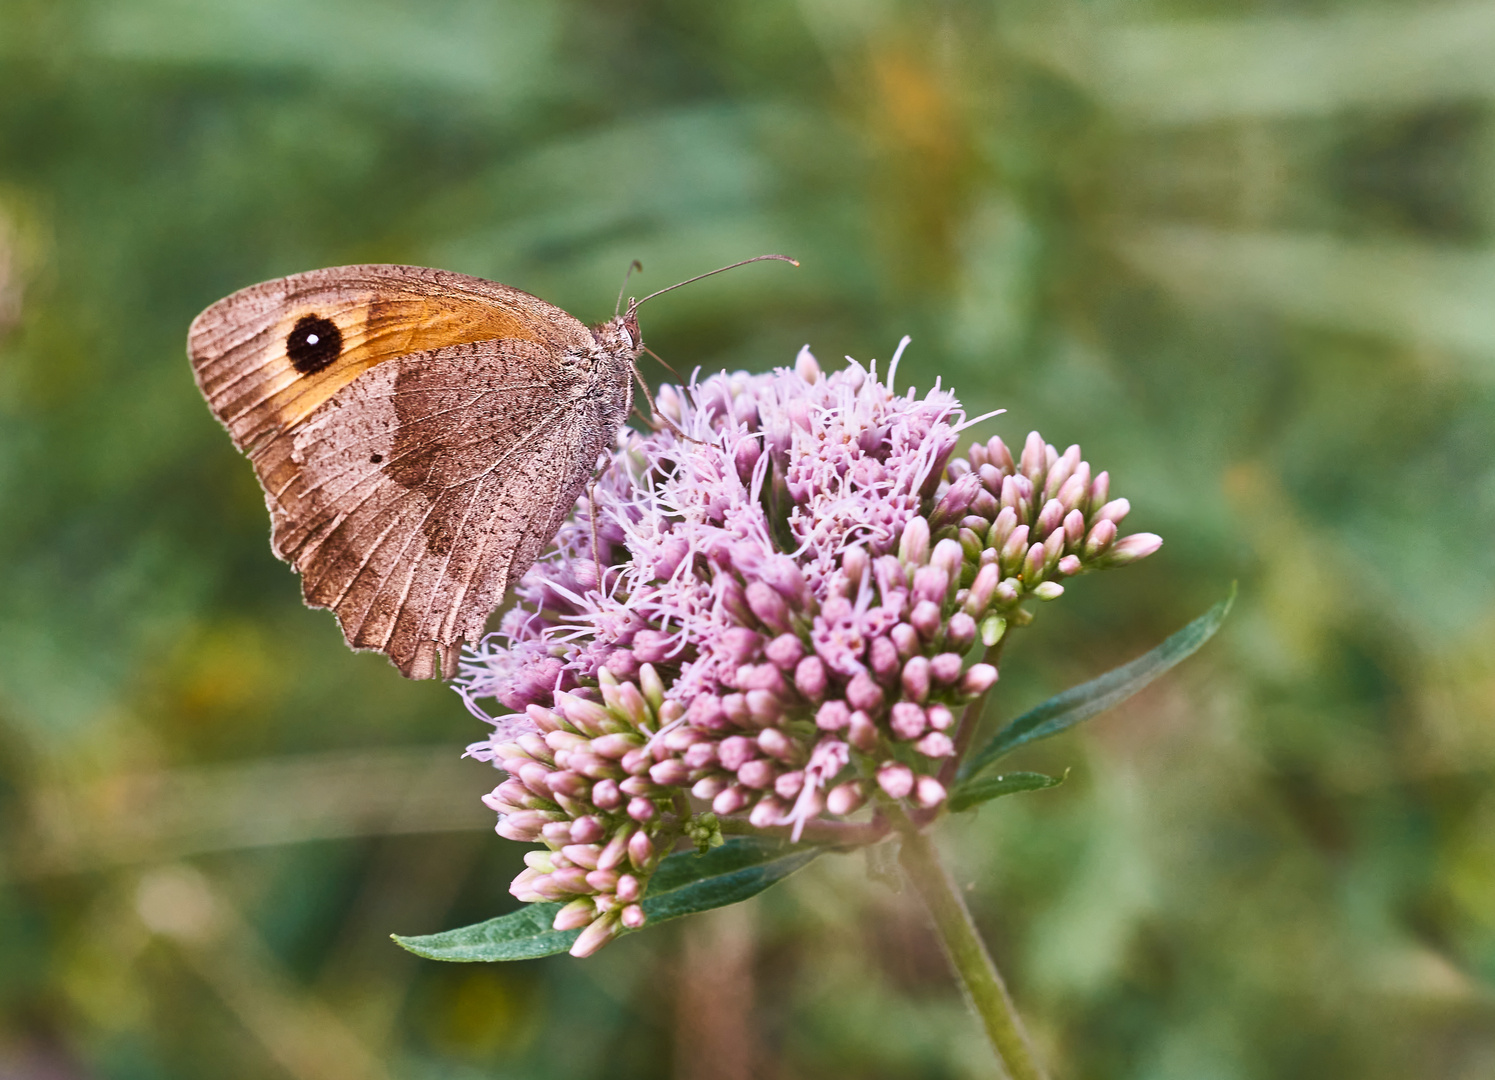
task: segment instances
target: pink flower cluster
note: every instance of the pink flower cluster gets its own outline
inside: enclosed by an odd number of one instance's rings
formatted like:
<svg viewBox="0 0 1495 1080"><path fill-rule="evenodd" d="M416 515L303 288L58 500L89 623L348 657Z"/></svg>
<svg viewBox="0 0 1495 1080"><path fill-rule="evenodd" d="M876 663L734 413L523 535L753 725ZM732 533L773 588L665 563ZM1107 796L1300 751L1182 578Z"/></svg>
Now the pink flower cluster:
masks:
<svg viewBox="0 0 1495 1080"><path fill-rule="evenodd" d="M1031 617L1022 602L1062 595L1061 578L1146 556L1162 543L1151 533L1117 538L1127 500L1108 500L1108 475L1094 475L1075 445L1062 454L1032 433L1016 459L1000 439L972 445L967 458L952 458L965 415L950 391L894 393L895 356L884 382L855 362L828 377L806 349L793 367L764 375L722 374L656 396L668 424L649 434L628 430L550 554L527 573L500 631L464 659L459 688L472 709L495 725L493 737L468 749L510 774L487 798L507 838L543 842L511 889L521 899L563 901L556 928L586 927L572 952L583 956L645 919L638 902L659 859L684 836L705 843L721 818L743 818L754 828L789 826L795 838L817 818L849 816L874 798L930 811L947 798L939 774L954 752L958 714L997 680L997 669L973 655ZM478 698L495 698L514 713L493 719L477 707Z"/></svg>

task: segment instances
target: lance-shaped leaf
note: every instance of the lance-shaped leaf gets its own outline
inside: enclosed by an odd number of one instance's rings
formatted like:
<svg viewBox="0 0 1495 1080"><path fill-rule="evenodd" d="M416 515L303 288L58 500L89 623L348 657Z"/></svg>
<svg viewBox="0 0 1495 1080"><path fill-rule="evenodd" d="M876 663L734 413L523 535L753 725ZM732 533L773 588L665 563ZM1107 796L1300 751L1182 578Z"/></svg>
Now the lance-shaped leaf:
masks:
<svg viewBox="0 0 1495 1080"><path fill-rule="evenodd" d="M1142 656L1090 681L1060 693L1011 721L978 752L965 762L958 775L963 779L973 777L1018 746L1054 735L1094 716L1129 698L1196 651L1215 634L1230 611L1237 592L1234 583L1228 596L1203 615Z"/></svg>
<svg viewBox="0 0 1495 1080"><path fill-rule="evenodd" d="M1057 777L1035 772L1015 772L993 776L974 777L960 784L952 791L948 804L949 811L959 812L998 797L1053 787L1062 783L1066 777Z"/></svg>
<svg viewBox="0 0 1495 1080"><path fill-rule="evenodd" d="M665 858L656 872L642 903L649 925L747 899L811 862L823 850L816 846L786 844L762 838L737 837L702 855L686 851ZM409 937L392 935L395 942L410 951L427 958L454 961L492 961L530 959L567 951L579 935L581 930L555 931L550 927L562 904L533 902L514 912L466 927L429 935Z"/></svg>

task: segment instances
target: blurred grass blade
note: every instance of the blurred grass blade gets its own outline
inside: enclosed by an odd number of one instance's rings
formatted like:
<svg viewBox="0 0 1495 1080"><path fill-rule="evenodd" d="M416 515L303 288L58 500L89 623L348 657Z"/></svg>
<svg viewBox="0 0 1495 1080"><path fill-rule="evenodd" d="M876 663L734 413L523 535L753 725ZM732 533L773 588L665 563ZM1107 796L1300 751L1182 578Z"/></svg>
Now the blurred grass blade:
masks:
<svg viewBox="0 0 1495 1080"><path fill-rule="evenodd" d="M655 875L642 905L649 919L648 925L745 900L807 865L823 851L819 847L790 845L766 839L739 836L702 855L684 851L665 858ZM426 958L451 961L498 961L530 959L567 951L581 931L552 931L551 923L562 904L536 902L509 914L463 928L423 936L407 937L391 935L401 947Z"/></svg>
<svg viewBox="0 0 1495 1080"><path fill-rule="evenodd" d="M989 777L974 777L958 785L952 793L948 805L951 812L959 812L993 799L1008 795L1054 787L1064 782L1065 776L1056 777L1036 772L1015 772Z"/></svg>
<svg viewBox="0 0 1495 1080"><path fill-rule="evenodd" d="M1126 700L1196 651L1215 634L1230 611L1237 593L1237 586L1233 583L1229 595L1205 614L1192 622L1146 654L1097 678L1058 694L1013 720L961 767L959 777L963 780L973 777L1014 749L1027 743L1049 737L1086 720Z"/></svg>

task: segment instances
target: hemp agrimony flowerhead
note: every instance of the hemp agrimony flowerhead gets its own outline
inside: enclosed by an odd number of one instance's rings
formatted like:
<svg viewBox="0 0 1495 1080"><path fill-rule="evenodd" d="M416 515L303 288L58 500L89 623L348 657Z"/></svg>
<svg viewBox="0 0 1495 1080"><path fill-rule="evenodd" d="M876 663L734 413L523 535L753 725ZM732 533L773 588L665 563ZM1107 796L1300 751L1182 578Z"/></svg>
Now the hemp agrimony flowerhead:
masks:
<svg viewBox="0 0 1495 1080"><path fill-rule="evenodd" d="M1155 534L1118 535L1129 508L1072 445L1062 453L1032 432L1016 455L997 437L954 457L960 430L971 425L951 391L895 392L896 355L884 380L855 362L827 376L806 348L792 367L763 375L722 374L656 395L667 424L649 433L627 430L550 553L527 572L500 630L463 659L458 690L495 733L468 749L509 775L484 801L499 814L499 835L538 844L510 889L520 900L562 901L555 929L585 928L570 951L583 956L646 920L641 901L662 858L684 838L709 846L723 825L801 835L864 809L929 816L942 810L962 739L959 715L997 681L996 648L1010 628L1032 620L1028 602L1056 600L1069 577L1147 556L1162 544ZM490 718L475 702L494 697L512 713Z"/></svg>

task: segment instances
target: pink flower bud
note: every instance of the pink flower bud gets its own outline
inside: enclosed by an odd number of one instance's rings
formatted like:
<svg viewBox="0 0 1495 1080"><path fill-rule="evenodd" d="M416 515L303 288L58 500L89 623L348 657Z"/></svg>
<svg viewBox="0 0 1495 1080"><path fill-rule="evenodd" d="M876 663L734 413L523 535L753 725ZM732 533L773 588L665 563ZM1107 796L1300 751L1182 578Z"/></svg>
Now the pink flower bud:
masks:
<svg viewBox="0 0 1495 1080"><path fill-rule="evenodd" d="M957 652L964 653L974 644L977 630L975 619L963 610L953 614L946 625L946 645Z"/></svg>
<svg viewBox="0 0 1495 1080"><path fill-rule="evenodd" d="M902 658L906 660L919 652L922 647L918 633L910 623L903 622L894 626L889 635Z"/></svg>
<svg viewBox="0 0 1495 1080"><path fill-rule="evenodd" d="M872 753L877 749L879 738L877 726L867 713L857 709L849 718L847 738L851 745L866 753Z"/></svg>
<svg viewBox="0 0 1495 1080"><path fill-rule="evenodd" d="M583 894L588 893L592 890L586 881L587 870L573 866L553 870L548 877L553 886L569 894Z"/></svg>
<svg viewBox="0 0 1495 1080"><path fill-rule="evenodd" d="M1097 521L1091 529L1084 546L1083 552L1085 559L1091 559L1105 552L1114 542L1118 533L1118 529L1115 522L1104 518Z"/></svg>
<svg viewBox="0 0 1495 1080"><path fill-rule="evenodd" d="M579 818L573 822L571 829L571 836L574 842L581 844L593 844L602 840L605 835L605 827L600 819L592 814Z"/></svg>
<svg viewBox="0 0 1495 1080"><path fill-rule="evenodd" d="M953 713L947 706L940 704L933 704L926 709L926 713L930 726L939 732L947 730L953 725L954 719Z"/></svg>
<svg viewBox="0 0 1495 1080"><path fill-rule="evenodd" d="M1118 525L1126 517L1130 510L1129 499L1119 498L1103 505L1095 514L1096 520L1110 520Z"/></svg>
<svg viewBox="0 0 1495 1080"><path fill-rule="evenodd" d="M930 526L936 528L955 520L963 515L981 489L981 478L972 472L955 479L930 515Z"/></svg>
<svg viewBox="0 0 1495 1080"><path fill-rule="evenodd" d="M1077 444L1072 444L1059 458L1050 465L1044 483L1044 499L1054 499L1063 486L1074 473L1080 462L1081 449Z"/></svg>
<svg viewBox="0 0 1495 1080"><path fill-rule="evenodd" d="M1036 485L1044 474L1046 466L1046 446L1040 434L1035 430L1028 435L1024 445L1019 464L1022 473Z"/></svg>
<svg viewBox="0 0 1495 1080"><path fill-rule="evenodd" d="M687 767L692 770L696 770L718 763L718 744L708 741L703 741L689 746L684 752L683 759Z"/></svg>
<svg viewBox="0 0 1495 1080"><path fill-rule="evenodd" d="M541 836L549 843L556 845L562 845L571 842L571 822L566 820L549 821L541 827Z"/></svg>
<svg viewBox="0 0 1495 1080"><path fill-rule="evenodd" d="M1145 557L1155 552L1162 546L1163 540L1158 534L1146 533L1138 533L1119 540L1107 555L1107 563L1114 566L1121 566Z"/></svg>
<svg viewBox="0 0 1495 1080"><path fill-rule="evenodd" d="M1003 441L998 437L994 436L987 442L987 452L988 460L1005 473L1012 473L1016 467L1012 454Z"/></svg>
<svg viewBox="0 0 1495 1080"><path fill-rule="evenodd" d="M1091 485L1087 499L1088 506L1083 509L1097 508L1105 504L1109 494L1109 472L1103 471L1095 477Z"/></svg>
<svg viewBox="0 0 1495 1080"><path fill-rule="evenodd" d="M643 740L640 736L630 733L619 733L597 737L588 744L590 752L612 760L619 760L630 751L643 746Z"/></svg>
<svg viewBox="0 0 1495 1080"><path fill-rule="evenodd" d="M616 886L614 891L620 901L626 904L636 902L642 894L642 886L638 877L633 874L625 873L618 877Z"/></svg>
<svg viewBox="0 0 1495 1080"><path fill-rule="evenodd" d="M867 797L864 785L859 781L848 781L832 789L827 796L827 809L832 815L842 816L852 814L865 803Z"/></svg>
<svg viewBox="0 0 1495 1080"><path fill-rule="evenodd" d="M656 816L657 810L653 802L647 798L641 796L630 799L626 811L629 817L636 821L645 822L651 820Z"/></svg>
<svg viewBox="0 0 1495 1080"><path fill-rule="evenodd" d="M516 824L513 819L520 815L510 814L500 819L495 826L495 832L503 838L520 842L533 842L539 838L541 832L539 826L532 826L522 818L520 823Z"/></svg>
<svg viewBox="0 0 1495 1080"><path fill-rule="evenodd" d="M794 770L781 775L774 781L774 792L779 796L787 800L792 800L798 795L804 784L805 777L803 770Z"/></svg>
<svg viewBox="0 0 1495 1080"><path fill-rule="evenodd" d="M730 736L719 744L718 757L723 767L729 771L735 772L748 761L758 756L759 747L755 740L744 736Z"/></svg>
<svg viewBox="0 0 1495 1080"><path fill-rule="evenodd" d="M526 761L519 768L519 782L542 799L550 799L550 769L537 761Z"/></svg>
<svg viewBox="0 0 1495 1080"><path fill-rule="evenodd" d="M1024 524L1019 524L1013 530L1000 550L999 564L1005 576L1017 573L1022 564L1022 559L1026 554L1028 545L1029 527Z"/></svg>
<svg viewBox="0 0 1495 1080"><path fill-rule="evenodd" d="M750 482L756 465L762 451L759 438L748 437L739 440L734 450L733 461L737 475L745 484Z"/></svg>
<svg viewBox="0 0 1495 1080"><path fill-rule="evenodd" d="M915 792L915 800L918 806L927 809L933 808L941 804L946 799L946 790L934 776L920 776L917 782Z"/></svg>
<svg viewBox="0 0 1495 1080"><path fill-rule="evenodd" d="M897 671L901 661L897 648L889 637L876 637L869 645L869 661L874 672L880 679L886 679Z"/></svg>
<svg viewBox="0 0 1495 1080"><path fill-rule="evenodd" d="M915 745L915 749L920 753L931 758L943 758L954 753L953 743L949 736L942 732L930 732L918 741Z"/></svg>
<svg viewBox="0 0 1495 1080"><path fill-rule="evenodd" d="M784 819L788 809L787 805L777 797L770 795L760 800L750 813L748 822L757 828L765 828L784 823Z"/></svg>
<svg viewBox="0 0 1495 1080"><path fill-rule="evenodd" d="M1045 549L1041 543L1035 543L1029 549L1023 561L1021 572L1021 576L1024 582L1030 587L1042 578L1045 558Z"/></svg>
<svg viewBox="0 0 1495 1080"><path fill-rule="evenodd" d="M763 636L753 630L743 627L730 627L721 633L720 647L733 665L740 665L745 663L756 655L764 641ZM752 587L749 585L750 601Z"/></svg>
<svg viewBox="0 0 1495 1080"><path fill-rule="evenodd" d="M928 523L923 517L914 517L905 524L899 543L898 557L903 564L916 566L924 564L929 559L930 531Z"/></svg>
<svg viewBox="0 0 1495 1080"><path fill-rule="evenodd" d="M833 699L822 704L816 714L816 726L822 730L829 731L838 731L846 727L850 718L850 710L844 701Z"/></svg>
<svg viewBox="0 0 1495 1080"><path fill-rule="evenodd" d="M1000 495L1002 482L1004 475L1003 471L995 464L987 463L979 466L978 475L985 490L995 496Z"/></svg>
<svg viewBox="0 0 1495 1080"><path fill-rule="evenodd" d="M753 615L765 625L779 633L787 632L790 628L788 607L783 596L769 585L761 581L754 581L747 586L746 593L747 604Z"/></svg>
<svg viewBox="0 0 1495 1080"><path fill-rule="evenodd" d="M791 633L784 633L773 639L764 649L766 658L781 671L794 670L805 653L805 647L799 637Z"/></svg>
<svg viewBox="0 0 1495 1080"><path fill-rule="evenodd" d="M826 692L828 678L824 665L818 656L810 655L800 660L795 668L794 683L799 692L811 701L820 700Z"/></svg>
<svg viewBox="0 0 1495 1080"><path fill-rule="evenodd" d="M625 753L618 764L630 776L639 776L646 775L653 762L652 753L645 747L637 747ZM612 778L612 773L603 773L601 778Z"/></svg>
<svg viewBox="0 0 1495 1080"><path fill-rule="evenodd" d="M630 864L637 870L643 870L653 858L654 850L652 840L646 832L639 830L630 837L628 844L628 855Z"/></svg>
<svg viewBox="0 0 1495 1080"><path fill-rule="evenodd" d="M744 787L761 790L771 787L777 777L778 769L774 762L767 759L755 759L744 764L737 771L737 779Z"/></svg>
<svg viewBox="0 0 1495 1080"><path fill-rule="evenodd" d="M695 782L691 789L691 793L694 797L706 801L714 800L716 796L729 786L730 780L726 774L717 773L702 778Z"/></svg>
<svg viewBox="0 0 1495 1080"><path fill-rule="evenodd" d="M751 718L745 695L737 693L724 695L721 699L721 707L729 721L734 725L739 727L748 726Z"/></svg>
<svg viewBox="0 0 1495 1080"><path fill-rule="evenodd" d="M598 868L606 870L615 869L622 865L627 856L628 842L635 833L635 826L630 824L625 826L618 831L604 848L598 860Z"/></svg>
<svg viewBox="0 0 1495 1080"><path fill-rule="evenodd" d="M1034 588L1034 596L1041 601L1052 601L1063 595L1065 589L1061 584L1051 581L1044 581Z"/></svg>
<svg viewBox="0 0 1495 1080"><path fill-rule="evenodd" d="M562 719L553 712L539 705L531 703L527 705L525 711L530 720L543 732L547 733L559 730Z"/></svg>
<svg viewBox="0 0 1495 1080"><path fill-rule="evenodd" d="M632 649L636 659L643 663L654 664L666 660L671 654L675 646L670 635L653 629L642 629L635 634L632 645Z"/></svg>
<svg viewBox="0 0 1495 1080"><path fill-rule="evenodd" d="M617 782L609 778L596 783L592 788L591 797L593 804L603 810L614 810L622 805L623 797Z"/></svg>
<svg viewBox="0 0 1495 1080"><path fill-rule="evenodd" d="M683 761L677 758L672 758L657 764L650 769L649 776L656 783L666 787L683 786L688 780L690 769Z"/></svg>
<svg viewBox="0 0 1495 1080"><path fill-rule="evenodd" d="M587 735L603 735L612 729L613 723L605 708L598 704L562 690L555 694L556 709L576 728Z"/></svg>
<svg viewBox="0 0 1495 1080"><path fill-rule="evenodd" d="M745 788L734 784L718 794L712 801L712 810L720 816L728 816L736 813L743 809L751 800L751 796Z"/></svg>
<svg viewBox="0 0 1495 1080"><path fill-rule="evenodd" d="M999 675L998 670L994 665L987 663L976 663L961 676L960 691L963 695L973 697L986 692L998 679Z"/></svg>
<svg viewBox="0 0 1495 1080"><path fill-rule="evenodd" d="M757 741L760 748L765 753L781 761L791 762L797 758L798 754L797 744L781 730L776 728L767 728L760 732Z"/></svg>
<svg viewBox="0 0 1495 1080"><path fill-rule="evenodd" d="M613 869L603 870L599 869L589 872L586 877L587 884L598 892L612 892L616 888L619 878L618 872Z"/></svg>
<svg viewBox="0 0 1495 1080"><path fill-rule="evenodd" d="M854 594L868 570L870 565L870 561L867 551L858 544L845 550L842 555L842 572L846 578Z"/></svg>
<svg viewBox="0 0 1495 1080"><path fill-rule="evenodd" d="M894 704L891 709L890 726L895 736L903 740L914 740L924 733L927 723L925 710L918 705L911 702L903 701Z"/></svg>
<svg viewBox="0 0 1495 1080"><path fill-rule="evenodd" d="M926 641L934 639L941 629L942 623L942 617L940 605L928 600L923 600L916 604L910 616L910 623L917 632L920 637Z"/></svg>
<svg viewBox="0 0 1495 1080"><path fill-rule="evenodd" d="M985 563L978 571L963 606L964 611L974 617L980 617L990 605L1001 575L998 567L993 563Z"/></svg>
<svg viewBox="0 0 1495 1080"><path fill-rule="evenodd" d="M963 665L962 657L958 654L951 652L943 652L930 660L930 672L932 680L937 684L945 686L951 685L960 678Z"/></svg>
<svg viewBox="0 0 1495 1080"><path fill-rule="evenodd" d="M621 791L627 796L637 796L652 797L661 793L659 787L646 775L625 778L619 785Z"/></svg>
<svg viewBox="0 0 1495 1080"><path fill-rule="evenodd" d="M621 924L611 912L592 921L582 932L570 949L570 955L577 958L584 958L593 954L618 935L621 931Z"/></svg>
<svg viewBox="0 0 1495 1080"><path fill-rule="evenodd" d="M573 843L562 848L562 854L574 864L589 870L597 869L601 851L600 845Z"/></svg>
<svg viewBox="0 0 1495 1080"><path fill-rule="evenodd" d="M783 707L777 696L767 690L755 689L744 695L749 715L754 723L759 725L775 723L783 716Z"/></svg>
<svg viewBox="0 0 1495 1080"><path fill-rule="evenodd" d="M914 773L908 766L895 762L886 762L877 771L877 782L887 796L896 800L906 798L914 789Z"/></svg>
<svg viewBox="0 0 1495 1080"><path fill-rule="evenodd" d="M637 904L629 904L623 908L620 917L620 922L626 929L635 930L642 928L647 923L647 917L642 907Z"/></svg>
<svg viewBox="0 0 1495 1080"><path fill-rule="evenodd" d="M884 692L872 677L865 672L859 672L850 681L846 690L846 701L852 708L874 714L882 708L884 701Z"/></svg>
<svg viewBox="0 0 1495 1080"><path fill-rule="evenodd" d="M1081 559L1076 555L1071 554L1065 556L1059 560L1057 567L1058 571L1063 575L1068 576L1072 576L1080 572L1083 567Z"/></svg>
<svg viewBox="0 0 1495 1080"><path fill-rule="evenodd" d="M589 797L592 784L589 780L570 770L560 770L549 774L546 780L551 791L557 795L562 795L572 799L585 799Z"/></svg>
<svg viewBox="0 0 1495 1080"><path fill-rule="evenodd" d="M1062 524L1065 512L1063 505L1056 500L1052 499L1044 505L1034 526L1032 533L1035 539L1045 538Z"/></svg>
<svg viewBox="0 0 1495 1080"><path fill-rule="evenodd" d="M915 702L922 703L927 699L930 687L930 662L925 656L917 655L908 660L901 672L901 685L906 697Z"/></svg>

